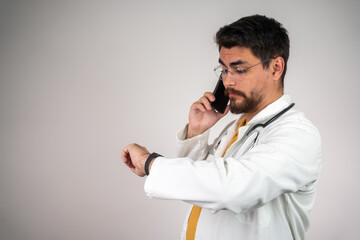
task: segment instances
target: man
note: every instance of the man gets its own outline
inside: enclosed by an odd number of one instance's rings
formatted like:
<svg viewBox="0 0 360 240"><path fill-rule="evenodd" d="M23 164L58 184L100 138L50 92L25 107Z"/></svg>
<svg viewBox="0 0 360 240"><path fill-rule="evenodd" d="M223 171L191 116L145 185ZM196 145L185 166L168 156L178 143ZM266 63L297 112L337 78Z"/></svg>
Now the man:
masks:
<svg viewBox="0 0 360 240"><path fill-rule="evenodd" d="M207 93L191 106L188 125L178 134L179 157L171 159L154 154L150 155L146 148L133 144L126 146L122 153L122 159L135 174L142 176L149 173L145 183L145 191L148 196L156 198L182 200L194 205L184 224L182 239L274 239L278 240L303 239L309 226L309 213L314 204L315 192L321 166L321 145L320 136L316 128L305 118L303 114L292 108L290 97L284 94L284 79L289 52L289 39L286 30L276 20L263 16L256 15L243 18L220 29L216 35L216 41L219 47L219 73L231 102L223 114L216 112L210 104L216 99L212 93ZM238 120L230 124L212 145L208 144L209 131L216 122L230 112L240 114Z"/></svg>

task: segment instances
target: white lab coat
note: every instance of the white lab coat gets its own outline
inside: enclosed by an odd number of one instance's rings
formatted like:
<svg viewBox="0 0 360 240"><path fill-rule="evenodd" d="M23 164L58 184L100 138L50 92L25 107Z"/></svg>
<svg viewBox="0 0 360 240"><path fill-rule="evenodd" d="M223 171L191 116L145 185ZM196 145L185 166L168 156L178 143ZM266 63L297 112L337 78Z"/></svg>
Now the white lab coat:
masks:
<svg viewBox="0 0 360 240"><path fill-rule="evenodd" d="M222 137L219 145L217 139L213 145L208 145L209 130L202 134L191 139L186 139L186 128L178 134L179 158L158 157L152 165L150 174L147 178L144 186L146 194L153 198L182 200L203 208L198 222L195 239L213 240L236 239L246 240L253 239L285 240L294 239L305 239L305 233L309 226L309 213L314 204L315 192L321 166L321 143L320 136L316 128L298 111L291 109L265 128L260 130L260 134L254 144L255 132L244 142L244 134L253 126L258 123L263 123L291 104L290 96L285 95L268 106L254 117L246 126L240 128L238 140L229 148L225 155L221 157L236 131L237 123L233 123L226 131L226 135ZM186 237L187 219L186 217L181 239ZM241 149L237 148L242 142Z"/></svg>

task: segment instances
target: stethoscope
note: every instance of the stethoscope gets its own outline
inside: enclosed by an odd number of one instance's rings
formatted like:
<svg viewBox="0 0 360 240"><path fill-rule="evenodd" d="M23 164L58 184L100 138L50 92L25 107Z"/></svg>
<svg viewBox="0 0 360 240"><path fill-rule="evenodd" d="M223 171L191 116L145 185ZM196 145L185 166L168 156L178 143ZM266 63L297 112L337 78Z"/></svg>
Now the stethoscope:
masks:
<svg viewBox="0 0 360 240"><path fill-rule="evenodd" d="M259 127L263 129L276 120L281 116L291 109L295 104L296 103L291 103L290 105L265 122L266 123L260 123L255 125L248 130L245 135L244 140L242 140L240 144L237 146L235 152L234 150L232 156L235 156L245 142L252 136L256 133L256 135L253 140L252 143L249 148L250 149L254 146L260 133ZM221 140L216 144L216 147L211 151L213 155L216 151L221 142Z"/></svg>

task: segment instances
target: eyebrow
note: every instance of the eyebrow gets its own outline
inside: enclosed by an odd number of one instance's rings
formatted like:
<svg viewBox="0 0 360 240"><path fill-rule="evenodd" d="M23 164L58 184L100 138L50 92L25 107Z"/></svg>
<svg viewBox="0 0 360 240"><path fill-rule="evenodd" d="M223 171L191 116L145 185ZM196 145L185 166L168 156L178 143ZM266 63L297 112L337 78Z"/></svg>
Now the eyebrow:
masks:
<svg viewBox="0 0 360 240"><path fill-rule="evenodd" d="M240 60L233 62L230 63L230 66L234 66L249 63L245 61L240 59ZM226 66L223 61L219 58L219 63L225 66Z"/></svg>

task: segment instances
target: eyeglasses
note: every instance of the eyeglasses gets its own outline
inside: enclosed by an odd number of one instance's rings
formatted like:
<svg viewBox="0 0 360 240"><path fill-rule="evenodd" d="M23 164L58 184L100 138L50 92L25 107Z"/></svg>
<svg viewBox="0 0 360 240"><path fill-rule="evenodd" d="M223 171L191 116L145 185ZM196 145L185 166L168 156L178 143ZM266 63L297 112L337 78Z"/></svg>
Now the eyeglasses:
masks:
<svg viewBox="0 0 360 240"><path fill-rule="evenodd" d="M233 68L233 70L231 71L227 69L222 69L224 68L220 65L216 66L214 69L215 75L222 80L226 78L227 74L230 73L231 75L235 75L236 79L243 79L246 72L250 69L260 64L262 64L272 59L270 58L244 69L240 67Z"/></svg>

